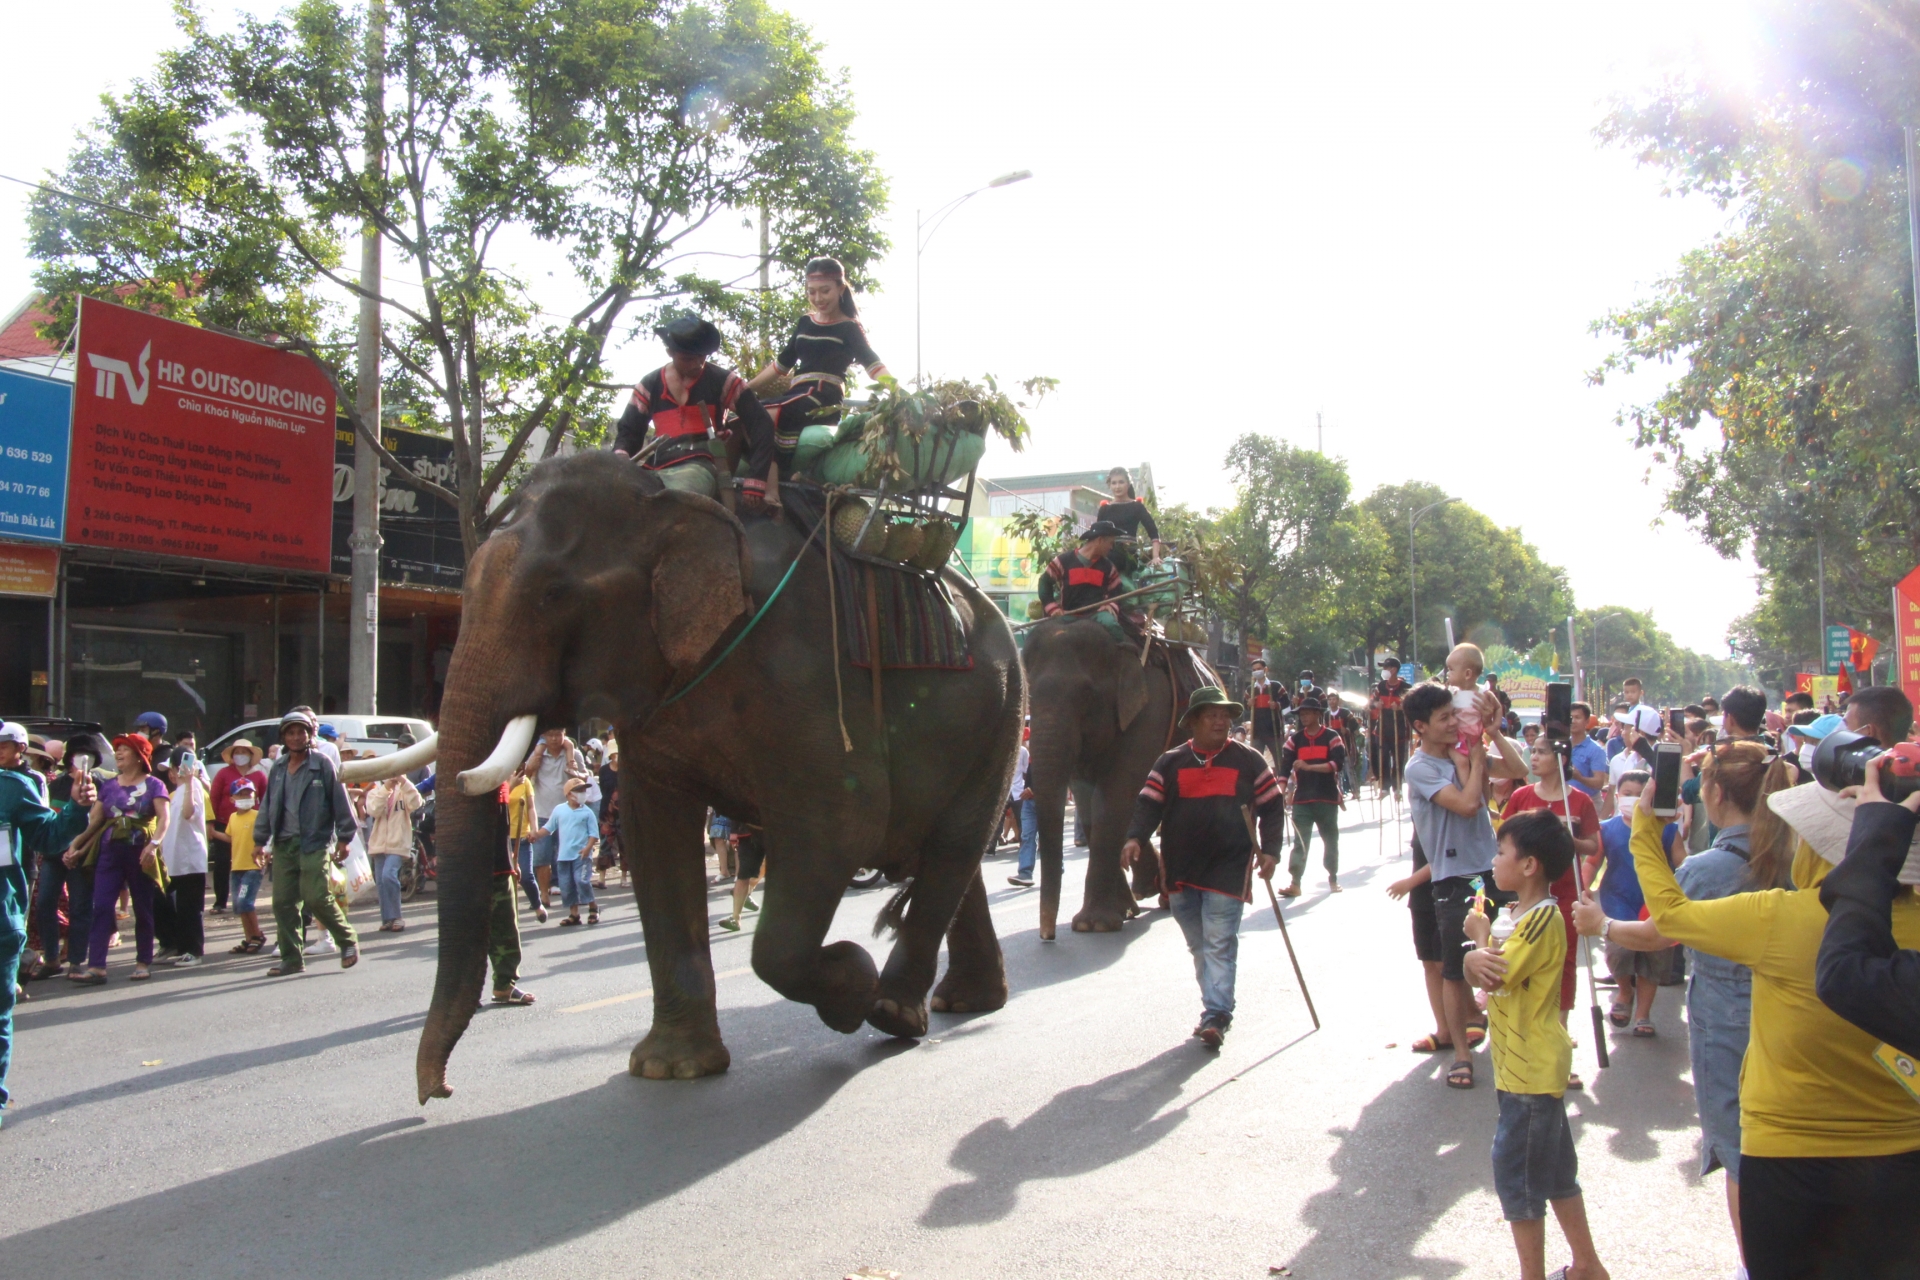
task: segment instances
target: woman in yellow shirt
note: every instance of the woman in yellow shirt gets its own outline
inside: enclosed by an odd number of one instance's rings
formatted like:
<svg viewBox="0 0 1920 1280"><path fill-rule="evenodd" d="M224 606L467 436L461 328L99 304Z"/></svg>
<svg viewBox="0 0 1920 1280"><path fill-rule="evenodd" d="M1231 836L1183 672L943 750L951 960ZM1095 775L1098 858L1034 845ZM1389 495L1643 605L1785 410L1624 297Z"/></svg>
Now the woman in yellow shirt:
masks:
<svg viewBox="0 0 1920 1280"><path fill-rule="evenodd" d="M1631 848L1651 919L1662 936L1752 969L1751 1032L1741 1079L1741 1224L1749 1271L1754 1280L1832 1275L1864 1279L1920 1276L1920 1105L1874 1058L1875 1040L1828 1010L1815 993L1815 969L1827 918L1817 890L1831 866L1802 840L1797 846L1792 874L1794 888L1745 893L1710 901L1690 901L1680 887L1659 840L1663 821L1644 803L1635 812ZM1920 906L1910 894L1893 906L1893 932L1901 947L1920 947Z"/></svg>
<svg viewBox="0 0 1920 1280"><path fill-rule="evenodd" d="M515 772L509 787L507 809L510 843L515 855L518 879L539 921L544 923L548 919L531 863L530 834L533 828L532 813L533 786L523 766Z"/></svg>

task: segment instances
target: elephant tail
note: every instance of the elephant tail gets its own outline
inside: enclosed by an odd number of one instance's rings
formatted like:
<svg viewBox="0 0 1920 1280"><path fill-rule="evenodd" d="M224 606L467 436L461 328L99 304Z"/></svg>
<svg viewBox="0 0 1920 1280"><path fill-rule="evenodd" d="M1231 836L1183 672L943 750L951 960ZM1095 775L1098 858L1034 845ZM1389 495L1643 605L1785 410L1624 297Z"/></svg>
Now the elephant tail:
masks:
<svg viewBox="0 0 1920 1280"><path fill-rule="evenodd" d="M911 902L915 883L914 878L908 877L877 915L873 929L873 937L878 938L884 933L890 932L896 935L904 925L906 913Z"/></svg>

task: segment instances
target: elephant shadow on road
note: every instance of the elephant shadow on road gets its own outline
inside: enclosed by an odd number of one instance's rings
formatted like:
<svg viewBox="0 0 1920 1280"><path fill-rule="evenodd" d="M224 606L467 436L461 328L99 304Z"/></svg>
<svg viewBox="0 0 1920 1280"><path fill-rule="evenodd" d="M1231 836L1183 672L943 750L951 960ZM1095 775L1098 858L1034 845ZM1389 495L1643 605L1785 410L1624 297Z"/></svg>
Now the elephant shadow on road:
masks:
<svg viewBox="0 0 1920 1280"><path fill-rule="evenodd" d="M1215 1059L1188 1044L1169 1050L1140 1065L1061 1092L1016 1126L999 1117L980 1125L960 1140L949 1159L952 1167L972 1176L970 1181L952 1184L937 1193L919 1221L930 1228L958 1227L998 1221L1014 1211L1021 1185L1031 1180L1077 1176L1128 1158L1154 1145L1184 1121L1188 1107L1160 1114L1179 1095L1186 1080Z"/></svg>
<svg viewBox="0 0 1920 1280"><path fill-rule="evenodd" d="M327 1272L405 1280L442 1280L483 1271L582 1237L677 1194L772 1144L808 1120L856 1076L906 1047L877 1037L858 1037L812 1046L805 1061L791 1055L775 1080L766 1070L684 1083L642 1082L620 1072L599 1085L509 1110L463 1117L460 1095L431 1114L389 1119L210 1176L173 1181L160 1190L5 1237L8 1275L72 1275L76 1265L93 1275L193 1275L206 1280L285 1274L292 1259L323 1260ZM737 1052L793 1042L812 1010L773 1003L728 1011L728 1035ZM486 1070L473 1075L474 1097L512 1089L510 1077ZM298 1097L281 1102L288 1126L307 1127ZM85 1263L76 1262L74 1241L87 1240ZM369 1104L366 1115L392 1114L387 1104Z"/></svg>

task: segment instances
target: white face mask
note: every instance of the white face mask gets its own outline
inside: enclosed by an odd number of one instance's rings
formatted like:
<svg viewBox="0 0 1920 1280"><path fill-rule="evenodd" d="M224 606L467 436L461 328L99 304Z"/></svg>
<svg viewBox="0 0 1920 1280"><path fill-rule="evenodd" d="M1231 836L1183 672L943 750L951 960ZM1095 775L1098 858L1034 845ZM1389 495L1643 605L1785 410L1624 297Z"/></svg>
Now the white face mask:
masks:
<svg viewBox="0 0 1920 1280"><path fill-rule="evenodd" d="M235 766L244 769L251 763L252 757L250 753L246 752L235 752L232 758Z"/></svg>
<svg viewBox="0 0 1920 1280"><path fill-rule="evenodd" d="M1631 820L1640 797L1636 795L1622 795L1617 798L1617 811L1619 816Z"/></svg>
<svg viewBox="0 0 1920 1280"><path fill-rule="evenodd" d="M254 797L250 795L244 795L234 798L234 809L243 811L252 809L254 804Z"/></svg>

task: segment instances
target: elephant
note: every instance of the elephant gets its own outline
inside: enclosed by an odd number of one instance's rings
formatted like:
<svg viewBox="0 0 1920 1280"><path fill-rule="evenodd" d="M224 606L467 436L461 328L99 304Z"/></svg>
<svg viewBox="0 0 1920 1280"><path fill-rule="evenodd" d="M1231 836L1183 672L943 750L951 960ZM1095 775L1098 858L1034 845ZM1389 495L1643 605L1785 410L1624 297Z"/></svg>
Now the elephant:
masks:
<svg viewBox="0 0 1920 1280"><path fill-rule="evenodd" d="M1120 851L1139 790L1156 759L1169 748L1182 695L1168 666L1159 661L1142 662L1138 646L1117 641L1104 625L1086 617L1042 620L1028 633L1023 658L1030 689L1031 721L1029 780L1036 802L1040 867L1040 937L1054 937L1062 875L1064 806L1070 786L1091 800L1088 867L1082 907L1071 920L1074 931L1114 932L1134 913L1135 898L1150 892L1153 872L1139 863L1132 887L1120 868Z"/></svg>
<svg viewBox="0 0 1920 1280"><path fill-rule="evenodd" d="M946 573L973 654L971 670L885 670L877 715L872 678L844 660L830 603L825 557L805 544L830 535L783 518L740 520L709 498L665 489L652 474L606 452L543 462L516 512L473 556L434 749L448 785L438 788L439 948L436 982L415 1062L420 1101L451 1095L446 1064L479 1001L487 958L490 882L505 831L498 791L541 729L594 717L612 721L620 746L621 832L628 850L654 993L652 1028L630 1053L629 1072L648 1079L689 1079L728 1069L709 950L703 823L707 806L763 828L769 871L751 954L754 973L787 998L813 1005L826 1025L848 1034L865 1022L896 1037L923 1036L933 1011L980 1012L1004 1006L1009 991L979 866L994 837L1018 755L1024 680L1008 621L974 586ZM851 877L869 866L904 884L880 914L896 935L883 971L857 942L822 943ZM375 777L386 760L415 765L421 746L348 772ZM933 988L942 936L949 947L948 971Z"/></svg>

